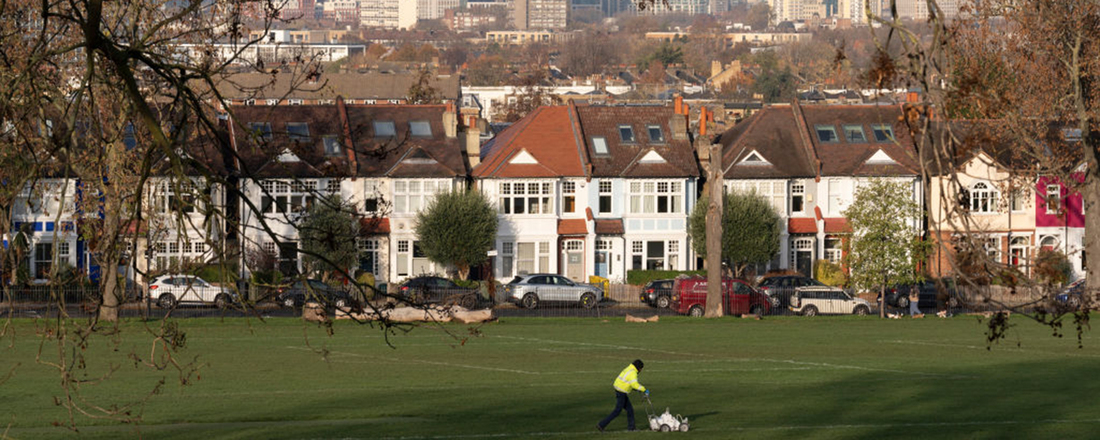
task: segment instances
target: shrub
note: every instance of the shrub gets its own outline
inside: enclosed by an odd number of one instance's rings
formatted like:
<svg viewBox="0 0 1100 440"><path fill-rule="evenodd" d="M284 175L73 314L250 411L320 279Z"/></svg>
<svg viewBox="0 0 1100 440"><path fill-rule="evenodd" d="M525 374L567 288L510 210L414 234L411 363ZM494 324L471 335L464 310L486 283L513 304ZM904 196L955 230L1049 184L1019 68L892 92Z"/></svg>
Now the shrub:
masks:
<svg viewBox="0 0 1100 440"><path fill-rule="evenodd" d="M1072 265L1066 256L1061 252L1057 250L1052 250L1042 249L1039 253L1036 262L1034 273L1038 280L1049 285L1061 285L1068 281L1073 271Z"/></svg>
<svg viewBox="0 0 1100 440"><path fill-rule="evenodd" d="M814 270L815 278L825 284L836 287L843 287L848 283L847 275L839 265L824 259L816 260Z"/></svg>
<svg viewBox="0 0 1100 440"><path fill-rule="evenodd" d="M238 277L236 264L230 263L216 263L203 266L194 271L195 275L209 282L230 285L235 284L239 277Z"/></svg>
<svg viewBox="0 0 1100 440"><path fill-rule="evenodd" d="M633 285L642 286L651 281L662 279L672 279L682 274L693 275L705 275L706 271L683 271L661 270L628 270L627 277L627 284Z"/></svg>

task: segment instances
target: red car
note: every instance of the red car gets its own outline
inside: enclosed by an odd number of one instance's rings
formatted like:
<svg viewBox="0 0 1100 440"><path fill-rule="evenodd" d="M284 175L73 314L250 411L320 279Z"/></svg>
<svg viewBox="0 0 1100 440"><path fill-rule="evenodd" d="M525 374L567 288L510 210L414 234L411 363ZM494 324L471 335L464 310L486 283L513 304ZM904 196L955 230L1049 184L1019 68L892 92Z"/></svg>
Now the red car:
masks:
<svg viewBox="0 0 1100 440"><path fill-rule="evenodd" d="M745 281L725 277L723 281L723 309L725 314L732 315L750 314L763 315L770 313L773 307L772 300L754 289ZM700 317L704 315L707 291L707 279L703 277L680 277L674 281L672 303L669 307L681 314L685 314L695 317Z"/></svg>

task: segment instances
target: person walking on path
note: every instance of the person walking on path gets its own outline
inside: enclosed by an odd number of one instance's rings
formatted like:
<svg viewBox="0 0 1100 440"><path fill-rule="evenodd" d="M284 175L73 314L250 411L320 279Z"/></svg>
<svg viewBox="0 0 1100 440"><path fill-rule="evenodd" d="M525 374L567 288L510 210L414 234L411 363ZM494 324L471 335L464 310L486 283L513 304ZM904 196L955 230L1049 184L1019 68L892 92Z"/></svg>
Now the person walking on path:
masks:
<svg viewBox="0 0 1100 440"><path fill-rule="evenodd" d="M921 313L918 306L920 296L919 295L919 289L911 285L908 298L909 302L910 315L914 317Z"/></svg>
<svg viewBox="0 0 1100 440"><path fill-rule="evenodd" d="M628 431L635 431L635 417L633 407L629 399L629 394L633 389L644 393L647 399L650 393L638 380L638 374L644 368L644 363L639 359L634 361L624 369L617 377L613 383L616 397L616 405L614 409L607 417L600 421L597 425L598 430L603 432L607 425L620 414L624 408L627 414Z"/></svg>

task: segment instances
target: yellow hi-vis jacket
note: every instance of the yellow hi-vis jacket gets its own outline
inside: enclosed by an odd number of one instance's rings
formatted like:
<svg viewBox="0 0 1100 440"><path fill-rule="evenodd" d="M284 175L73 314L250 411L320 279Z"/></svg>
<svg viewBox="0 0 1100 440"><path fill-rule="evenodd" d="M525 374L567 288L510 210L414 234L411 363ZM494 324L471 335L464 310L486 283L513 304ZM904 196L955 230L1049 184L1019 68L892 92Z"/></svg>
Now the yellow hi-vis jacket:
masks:
<svg viewBox="0 0 1100 440"><path fill-rule="evenodd" d="M618 376L613 383L614 388L619 392L628 393L633 389L635 389L641 392L645 392L646 388L637 381L638 370L633 364L629 364Z"/></svg>

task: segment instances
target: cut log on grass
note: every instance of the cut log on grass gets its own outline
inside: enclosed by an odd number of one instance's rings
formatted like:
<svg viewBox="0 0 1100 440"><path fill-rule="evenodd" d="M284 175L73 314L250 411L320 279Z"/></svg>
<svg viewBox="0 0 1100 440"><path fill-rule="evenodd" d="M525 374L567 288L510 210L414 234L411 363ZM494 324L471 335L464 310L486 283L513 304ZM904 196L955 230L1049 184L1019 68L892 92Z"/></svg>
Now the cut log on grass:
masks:
<svg viewBox="0 0 1100 440"><path fill-rule="evenodd" d="M391 321L404 323L415 322L449 322L453 320L463 323L472 323L485 322L493 319L492 309L470 310L457 306L452 307L435 307L424 309L409 307L399 307L391 309L384 309L380 311L382 317ZM379 320L379 314L372 311L348 314L337 311L337 319L353 319L361 321L368 321Z"/></svg>
<svg viewBox="0 0 1100 440"><path fill-rule="evenodd" d="M746 319L750 318L756 320L761 320L761 316L754 314L743 314L742 313L741 318Z"/></svg>
<svg viewBox="0 0 1100 440"><path fill-rule="evenodd" d="M464 324L485 322L490 320L493 318L491 309L473 310L468 310L460 308L456 308L453 312L454 320Z"/></svg>
<svg viewBox="0 0 1100 440"><path fill-rule="evenodd" d="M625 318L625 322L636 322L640 323L651 322L656 322L659 320L659 316L655 315L647 318L636 317L629 314L627 314Z"/></svg>
<svg viewBox="0 0 1100 440"><path fill-rule="evenodd" d="M302 309L302 318L307 321L312 322L326 322L328 318L324 308L321 304L314 302L307 302Z"/></svg>

